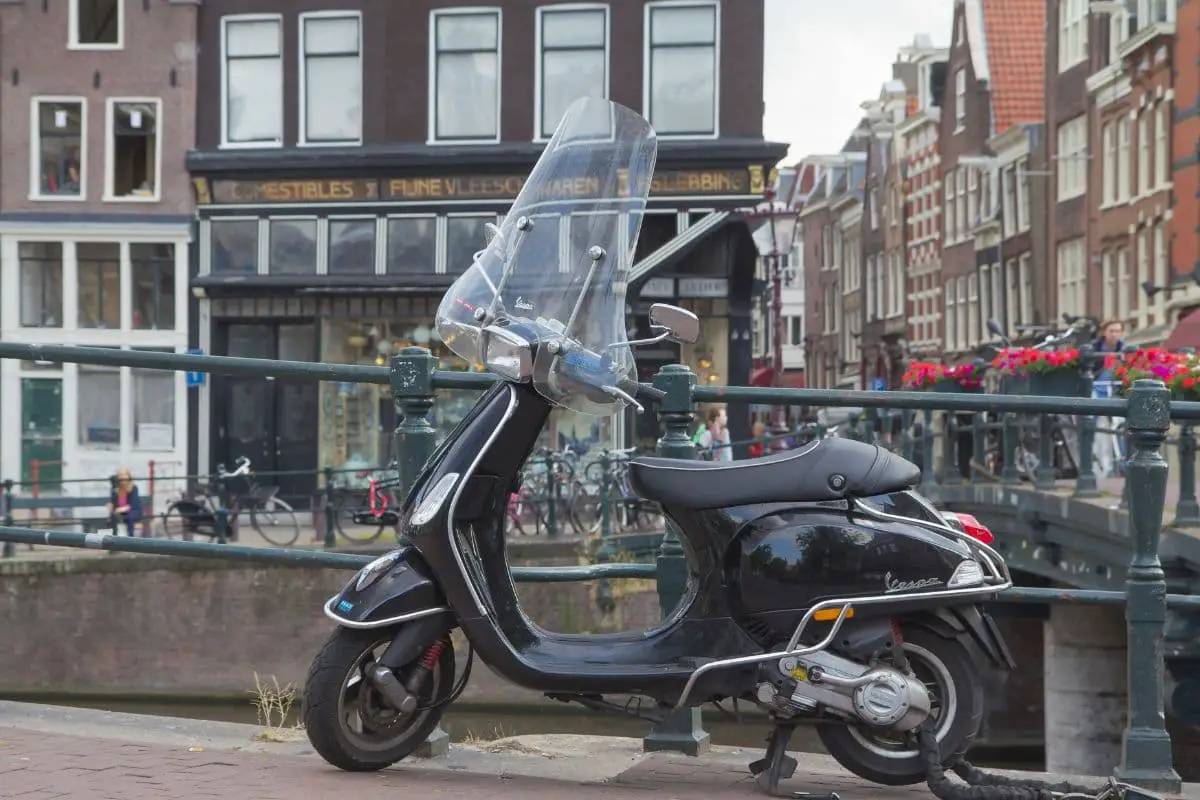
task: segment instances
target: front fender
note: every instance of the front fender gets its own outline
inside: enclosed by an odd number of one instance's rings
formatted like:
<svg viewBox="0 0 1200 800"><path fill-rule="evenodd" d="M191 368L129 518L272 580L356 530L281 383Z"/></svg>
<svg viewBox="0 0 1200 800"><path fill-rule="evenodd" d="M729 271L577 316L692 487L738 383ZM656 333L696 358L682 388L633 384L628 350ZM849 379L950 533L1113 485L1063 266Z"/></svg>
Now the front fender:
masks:
<svg viewBox="0 0 1200 800"><path fill-rule="evenodd" d="M368 564L351 579L339 594L331 598L325 605L325 614L339 624L349 628L364 629L379 628L450 612L442 591L428 566L414 548L405 546L393 551Z"/></svg>

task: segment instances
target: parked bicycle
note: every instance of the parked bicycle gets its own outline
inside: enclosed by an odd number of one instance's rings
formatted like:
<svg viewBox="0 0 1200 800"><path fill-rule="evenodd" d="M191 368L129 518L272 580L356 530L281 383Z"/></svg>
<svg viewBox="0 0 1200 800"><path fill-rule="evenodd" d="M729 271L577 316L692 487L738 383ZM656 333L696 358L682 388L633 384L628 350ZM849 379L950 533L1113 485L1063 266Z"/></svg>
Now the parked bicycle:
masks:
<svg viewBox="0 0 1200 800"><path fill-rule="evenodd" d="M161 532L164 537L191 541L196 535L215 539L219 537L217 518L222 507L226 512L226 535L229 541L237 540L237 520L244 509L247 513L251 527L266 541L276 546L287 547L295 543L299 536L299 525L293 507L277 496L278 488L259 485L247 456L237 458L237 467L229 473L223 465L218 465L216 474L190 491L185 490L178 499L170 503L162 516Z"/></svg>
<svg viewBox="0 0 1200 800"><path fill-rule="evenodd" d="M400 486L400 479L394 463L379 471L366 470L355 473L356 479L368 479L367 488L344 486L334 488L331 503L331 510L337 532L348 541L356 543L376 542L389 527L399 536L399 504L394 490Z"/></svg>
<svg viewBox="0 0 1200 800"><path fill-rule="evenodd" d="M584 471L586 482L573 496L571 506L572 521L584 535L594 535L601 532L604 506L608 506L609 524L611 532L661 530L664 525L658 505L639 497L630 486L628 474L629 461L637 452L637 447L621 450L603 451L598 459L588 464Z"/></svg>
<svg viewBox="0 0 1200 800"><path fill-rule="evenodd" d="M506 513L506 531L511 535L531 535L554 529L560 533L569 527L577 535L584 535L585 531L581 528L572 511L576 496L585 490L576 476L577 454L572 450L554 451L542 448L529 459L523 472L520 486L510 496Z"/></svg>
<svg viewBox="0 0 1200 800"><path fill-rule="evenodd" d="M1080 456L1077 415L1053 414L1051 418L1051 454L1058 478L1071 478L1078 475ZM1019 429L1014 457L1015 466L1022 479L1033 481L1040 464L1040 428L1034 424L1037 416L1021 415L1018 419ZM1078 347L1095 338L1098 326L1096 319L1063 314L1067 327L1060 331L1041 331L1041 340L1030 346L1036 350L1055 350L1063 346ZM989 465L998 473L1003 461L1003 435L999 432L991 432L987 448ZM1007 336L995 320L988 320L988 330L999 338L1002 345L1007 347L1011 344Z"/></svg>

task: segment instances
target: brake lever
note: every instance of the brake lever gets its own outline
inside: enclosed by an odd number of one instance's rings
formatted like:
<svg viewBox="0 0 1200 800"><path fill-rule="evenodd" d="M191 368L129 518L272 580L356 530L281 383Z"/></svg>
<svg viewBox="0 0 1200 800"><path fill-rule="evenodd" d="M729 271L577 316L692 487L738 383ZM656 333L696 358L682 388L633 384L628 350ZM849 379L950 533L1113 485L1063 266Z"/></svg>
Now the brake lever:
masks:
<svg viewBox="0 0 1200 800"><path fill-rule="evenodd" d="M615 386L606 386L598 387L603 391L611 395L625 400L637 408L638 413L644 413L645 409L643 405L637 401L634 397Z"/></svg>

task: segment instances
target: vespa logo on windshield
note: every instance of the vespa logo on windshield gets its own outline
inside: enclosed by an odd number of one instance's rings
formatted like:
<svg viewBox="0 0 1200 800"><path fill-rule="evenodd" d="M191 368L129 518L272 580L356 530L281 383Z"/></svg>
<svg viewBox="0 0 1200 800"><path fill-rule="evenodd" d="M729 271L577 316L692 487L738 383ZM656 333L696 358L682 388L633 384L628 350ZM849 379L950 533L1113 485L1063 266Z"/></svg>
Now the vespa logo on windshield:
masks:
<svg viewBox="0 0 1200 800"><path fill-rule="evenodd" d="M515 302L515 308L519 310L530 311L535 311L535 306L523 298L524 297L519 296Z"/></svg>
<svg viewBox="0 0 1200 800"><path fill-rule="evenodd" d="M941 579L935 578L931 578L909 581L900 580L894 576L890 571L885 574L885 585L887 593L913 591L941 585L944 583Z"/></svg>

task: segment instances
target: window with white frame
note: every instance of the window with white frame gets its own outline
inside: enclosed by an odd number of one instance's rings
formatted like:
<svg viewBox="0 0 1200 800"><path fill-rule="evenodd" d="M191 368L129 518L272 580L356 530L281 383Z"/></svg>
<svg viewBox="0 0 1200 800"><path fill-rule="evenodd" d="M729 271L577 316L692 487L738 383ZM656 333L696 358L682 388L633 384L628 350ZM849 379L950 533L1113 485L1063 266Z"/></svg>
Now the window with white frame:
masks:
<svg viewBox="0 0 1200 800"><path fill-rule="evenodd" d="M1017 259L1009 259L1005 265L1005 279L1006 283L1005 304L1005 317L1003 321L1003 326L1009 329L1022 322L1020 315L1020 279Z"/></svg>
<svg viewBox="0 0 1200 800"><path fill-rule="evenodd" d="M171 450L175 445L175 394L177 383L175 374L160 370L130 369L130 383L132 391L133 431L133 447L140 449L159 450Z"/></svg>
<svg viewBox="0 0 1200 800"><path fill-rule="evenodd" d="M63 245L59 242L35 242L18 242L20 313L20 326L26 327L59 328L63 327Z"/></svg>
<svg viewBox="0 0 1200 800"><path fill-rule="evenodd" d="M956 224L959 241L965 240L969 235L967 213L966 170L959 168L955 173L956 187L956 202L955 206Z"/></svg>
<svg viewBox="0 0 1200 800"><path fill-rule="evenodd" d="M1005 308L1002 303L1004 296L1004 281L1001 264L997 262L991 265L989 286L981 287L985 294L984 310L985 308L985 317L981 320L981 324L986 322L986 318L998 317L1005 328L1009 327ZM985 331L981 328L980 333L981 337L985 335Z"/></svg>
<svg viewBox="0 0 1200 800"><path fill-rule="evenodd" d="M283 121L282 22L278 15L248 15L223 17L223 145L255 146L278 145L282 143Z"/></svg>
<svg viewBox="0 0 1200 800"><path fill-rule="evenodd" d="M208 271L213 274L221 274L252 275L258 273L259 253L259 221L255 219L239 219L219 218L209 221L210 259Z"/></svg>
<svg viewBox="0 0 1200 800"><path fill-rule="evenodd" d="M1163 188L1170 182L1169 167L1170 144L1169 140L1170 130L1170 113L1171 105L1166 102L1160 102L1155 109L1154 180L1154 185L1159 188Z"/></svg>
<svg viewBox="0 0 1200 800"><path fill-rule="evenodd" d="M1030 207L1030 191L1028 177L1028 158L1021 158L1016 165L1014 175L1017 186L1017 209L1018 231L1029 230L1031 224Z"/></svg>
<svg viewBox="0 0 1200 800"><path fill-rule="evenodd" d="M967 283L966 277L961 276L956 279L957 288L956 315L956 333L954 351L966 350L969 335L967 324L967 308L968 304Z"/></svg>
<svg viewBox="0 0 1200 800"><path fill-rule="evenodd" d="M975 274L970 274L968 278L968 294L966 337L965 346L970 347L977 343L978 338L980 309L980 291L981 283ZM982 285L986 292L986 281Z"/></svg>
<svg viewBox="0 0 1200 800"><path fill-rule="evenodd" d="M1104 319L1112 319L1117 317L1116 294L1117 268L1114 249L1107 249L1102 254L1101 260L1102 282L1102 315Z"/></svg>
<svg viewBox="0 0 1200 800"><path fill-rule="evenodd" d="M75 243L77 298L77 328L119 329L121 325L120 315L121 295L121 262L120 245L116 242Z"/></svg>
<svg viewBox="0 0 1200 800"><path fill-rule="evenodd" d="M1153 228L1153 281L1155 286L1164 287L1169 285L1168 275L1169 271L1167 247L1167 222L1160 222ZM1160 310L1159 323L1167 321L1161 316L1161 309L1165 306L1167 299L1167 293L1159 291L1152 300L1153 305Z"/></svg>
<svg viewBox="0 0 1200 800"><path fill-rule="evenodd" d="M1136 286L1139 290L1149 280L1150 266L1150 246L1148 240L1148 232L1144 230L1136 236ZM1139 327L1145 327L1147 323L1147 303L1139 302L1137 307Z"/></svg>
<svg viewBox="0 0 1200 800"><path fill-rule="evenodd" d="M107 111L108 133L105 173L105 200L157 201L160 196L161 164L161 101L157 99L109 99Z"/></svg>
<svg viewBox="0 0 1200 800"><path fill-rule="evenodd" d="M300 15L302 51L300 61L300 92L301 114L299 139L301 144L359 143L362 137L362 42L361 15L357 13L334 13L318 12Z"/></svg>
<svg viewBox="0 0 1200 800"><path fill-rule="evenodd" d="M1058 65L1060 73L1086 60L1087 56L1089 9L1089 0L1061 0L1057 3L1059 30Z"/></svg>
<svg viewBox="0 0 1200 800"><path fill-rule="evenodd" d="M1116 296L1117 318L1127 320L1131 315L1130 283L1128 249L1127 247L1120 247L1116 255Z"/></svg>
<svg viewBox="0 0 1200 800"><path fill-rule="evenodd" d="M1086 295L1085 244L1083 236L1060 243L1057 248L1057 265L1059 294L1059 314L1082 315L1086 313Z"/></svg>
<svg viewBox="0 0 1200 800"><path fill-rule="evenodd" d="M136 330L153 330L174 331L176 326L175 286L176 282L175 245L170 243L129 243L129 252L131 292L131 327Z"/></svg>
<svg viewBox="0 0 1200 800"><path fill-rule="evenodd" d="M1107 64L1116 64L1119 60L1119 48L1129 37L1129 18L1125 9L1121 8L1110 13L1108 18L1109 36L1107 60Z"/></svg>
<svg viewBox="0 0 1200 800"><path fill-rule="evenodd" d="M437 141L496 141L499 137L500 84L500 45L501 13L499 9L461 11L440 9L432 12L431 89L430 139Z"/></svg>
<svg viewBox="0 0 1200 800"><path fill-rule="evenodd" d="M86 104L82 98L33 98L32 105L34 132L30 157L31 195L34 199L79 200L85 198L86 136Z"/></svg>
<svg viewBox="0 0 1200 800"><path fill-rule="evenodd" d="M1006 239L1016 233L1017 221L1015 217L1016 207L1015 169L1011 165L1004 168L1001 173L1002 213L1002 222L1003 234Z"/></svg>
<svg viewBox="0 0 1200 800"><path fill-rule="evenodd" d="M1086 115L1081 115L1060 125L1057 132L1057 186L1058 200L1063 201L1084 195L1086 189L1087 159L1086 155L1087 143Z"/></svg>
<svg viewBox="0 0 1200 800"><path fill-rule="evenodd" d="M538 8L538 34L540 49L538 99L538 138L550 138L569 105L580 97L608 97L608 7L548 7Z"/></svg>
<svg viewBox="0 0 1200 800"><path fill-rule="evenodd" d="M672 2L647 5L646 102L647 117L660 135L702 136L717 134L718 102L718 4L710 2Z"/></svg>
<svg viewBox="0 0 1200 800"><path fill-rule="evenodd" d="M327 274L332 275L367 275L375 273L376 239L376 217L358 217L330 218L327 222Z"/></svg>
<svg viewBox="0 0 1200 800"><path fill-rule="evenodd" d="M970 231L978 224L980 211L979 196L979 169L974 167L969 167L967 171L967 230Z"/></svg>
<svg viewBox="0 0 1200 800"><path fill-rule="evenodd" d="M1116 184L1116 197L1118 202L1129 201L1131 194L1131 171L1132 167L1130 155L1131 137L1131 124L1128 116L1122 116L1116 123L1117 139Z"/></svg>
<svg viewBox="0 0 1200 800"><path fill-rule="evenodd" d="M1139 115L1137 132L1138 138L1137 147L1138 151L1137 166L1137 188L1139 196L1148 193L1151 186L1151 152L1152 142L1150 132L1150 113L1148 108Z"/></svg>
<svg viewBox="0 0 1200 800"><path fill-rule="evenodd" d="M1114 203L1116 199L1117 165L1117 147L1114 123L1110 122L1102 126L1102 148L1103 152L1102 173L1102 202L1106 205Z"/></svg>
<svg viewBox="0 0 1200 800"><path fill-rule="evenodd" d="M69 0L69 48L81 50L114 50L121 49L123 45L124 7L125 0Z"/></svg>
<svg viewBox="0 0 1200 800"><path fill-rule="evenodd" d="M945 204L946 238L947 243L951 243L957 240L958 234L955 215L956 187L954 170L948 170L945 175Z"/></svg>
<svg viewBox="0 0 1200 800"><path fill-rule="evenodd" d="M955 73L955 122L956 120L955 132L962 131L965 125L966 109L966 73L965 68L959 68Z"/></svg>
<svg viewBox="0 0 1200 800"><path fill-rule="evenodd" d="M1153 24L1174 22L1176 18L1176 0L1138 0L1138 19L1139 27L1144 27Z"/></svg>
<svg viewBox="0 0 1200 800"><path fill-rule="evenodd" d="M1027 319L1032 319L1033 275L1030 252L1025 252L1019 258L1019 273L1020 289L1019 293L1020 301L1020 308L1019 315Z"/></svg>

